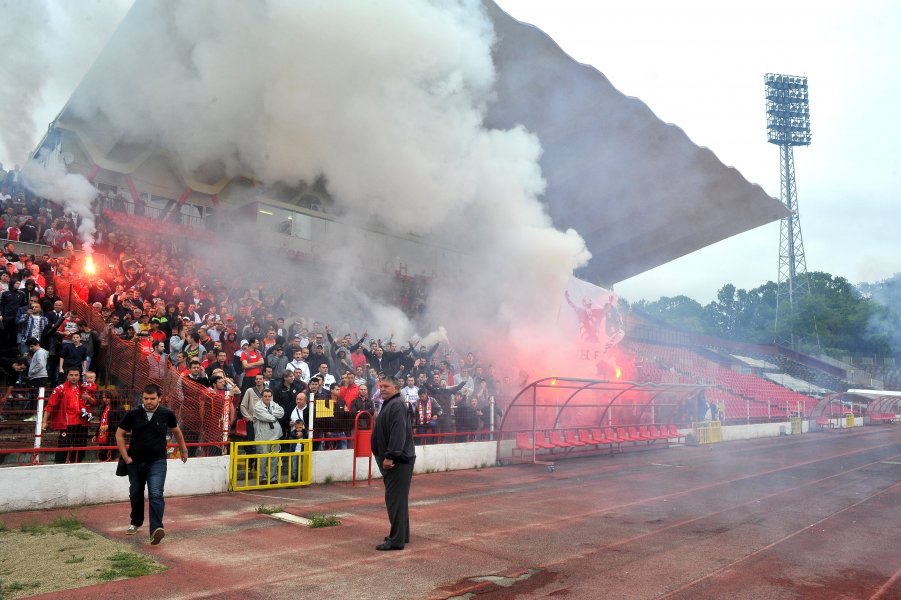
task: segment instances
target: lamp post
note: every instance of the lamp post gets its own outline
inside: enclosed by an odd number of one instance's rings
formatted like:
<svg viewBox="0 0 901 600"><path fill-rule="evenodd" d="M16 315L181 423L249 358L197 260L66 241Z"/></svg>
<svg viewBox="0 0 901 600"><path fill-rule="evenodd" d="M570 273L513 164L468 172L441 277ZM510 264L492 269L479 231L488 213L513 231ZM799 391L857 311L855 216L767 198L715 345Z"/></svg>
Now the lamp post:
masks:
<svg viewBox="0 0 901 600"><path fill-rule="evenodd" d="M780 146L781 200L790 214L781 220L778 281L774 329L777 343L787 343L793 350L796 345L795 327L793 318L796 301L800 293L810 294L810 285L808 280L798 206L793 153L793 146L809 146L811 139L807 77L768 73L765 75L768 142ZM787 333L779 332L780 321L789 323Z"/></svg>

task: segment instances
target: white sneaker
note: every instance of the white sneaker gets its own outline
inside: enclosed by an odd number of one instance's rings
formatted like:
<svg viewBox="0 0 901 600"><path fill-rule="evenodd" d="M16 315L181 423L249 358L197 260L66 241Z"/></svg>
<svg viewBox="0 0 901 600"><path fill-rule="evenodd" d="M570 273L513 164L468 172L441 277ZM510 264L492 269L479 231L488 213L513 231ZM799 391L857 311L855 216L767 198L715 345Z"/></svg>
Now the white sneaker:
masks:
<svg viewBox="0 0 901 600"><path fill-rule="evenodd" d="M151 545L158 545L165 535L165 532L163 528L158 528L152 532L151 537Z"/></svg>
<svg viewBox="0 0 901 600"><path fill-rule="evenodd" d="M126 531L126 535L134 535L136 534L139 527L134 525L130 525L127 529Z"/></svg>

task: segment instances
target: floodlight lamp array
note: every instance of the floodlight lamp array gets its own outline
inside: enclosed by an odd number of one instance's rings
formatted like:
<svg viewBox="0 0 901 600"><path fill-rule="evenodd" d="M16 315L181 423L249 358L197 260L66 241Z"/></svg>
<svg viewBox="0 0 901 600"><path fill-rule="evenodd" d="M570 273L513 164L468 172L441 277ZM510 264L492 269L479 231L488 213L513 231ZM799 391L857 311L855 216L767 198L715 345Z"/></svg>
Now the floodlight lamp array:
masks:
<svg viewBox="0 0 901 600"><path fill-rule="evenodd" d="M767 106L767 120L768 142L780 145L788 145L792 146L809 145L811 140L807 77L767 73L765 77Z"/></svg>

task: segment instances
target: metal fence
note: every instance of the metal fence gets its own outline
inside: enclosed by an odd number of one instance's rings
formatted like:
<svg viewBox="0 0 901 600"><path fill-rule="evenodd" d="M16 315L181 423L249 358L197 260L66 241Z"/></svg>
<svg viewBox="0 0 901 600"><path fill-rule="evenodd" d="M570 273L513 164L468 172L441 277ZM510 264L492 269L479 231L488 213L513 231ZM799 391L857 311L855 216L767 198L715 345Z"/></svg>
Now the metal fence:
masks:
<svg viewBox="0 0 901 600"><path fill-rule="evenodd" d="M152 354L149 344L133 339L123 339L107 329L105 321L79 294L79 290L69 281L58 277L56 281L57 293L68 304L68 309L89 323L90 327L98 333L100 342L92 362L103 375L103 379L116 393L121 403L126 406L139 401L141 392L147 384L154 383L161 387L163 404L175 412L188 444L227 444L235 403L233 398L217 395L207 388L186 377L182 377L168 360L160 360Z"/></svg>
<svg viewBox="0 0 901 600"><path fill-rule="evenodd" d="M295 487L312 484L312 440L299 439L297 440L253 441L232 442L230 452L230 491L236 491Z"/></svg>

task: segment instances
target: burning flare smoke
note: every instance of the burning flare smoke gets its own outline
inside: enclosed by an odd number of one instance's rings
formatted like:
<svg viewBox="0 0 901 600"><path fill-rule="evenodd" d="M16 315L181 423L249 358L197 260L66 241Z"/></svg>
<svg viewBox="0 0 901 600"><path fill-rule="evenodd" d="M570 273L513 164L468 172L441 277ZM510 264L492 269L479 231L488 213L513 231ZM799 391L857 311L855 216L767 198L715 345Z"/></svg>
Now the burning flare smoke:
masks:
<svg viewBox="0 0 901 600"><path fill-rule="evenodd" d="M249 176L267 185L309 183L323 175L345 221L459 250L446 258L463 276L438 278L432 286L426 323L452 324L455 342L494 344L507 358L515 347L533 348L545 341L567 277L590 257L578 233L556 231L538 198L546 188L538 163L541 153L540 140L521 126L490 130L483 124L496 76L491 54L496 33L478 0L397 0L366 4L356 0L254 1L227 4L201 0L177 3L138 2L126 20L129 36L116 35L69 107L84 120L100 119L129 140L155 144L177 157L185 171L215 165L231 176ZM393 331L403 340L414 328L397 310L382 309L368 292L382 276L359 269L360 257L386 251L361 236L344 235L334 238L328 277L323 281L304 281L307 291L322 286L329 301L320 306L381 332Z"/></svg>
<svg viewBox="0 0 901 600"><path fill-rule="evenodd" d="M97 194L96 190L85 177L79 174L67 173L58 150L54 152L43 152L37 157L27 162L22 170L22 174L30 190L34 193L62 205L67 212L74 214L79 218L78 234L85 254L91 255L96 228L92 203Z"/></svg>

